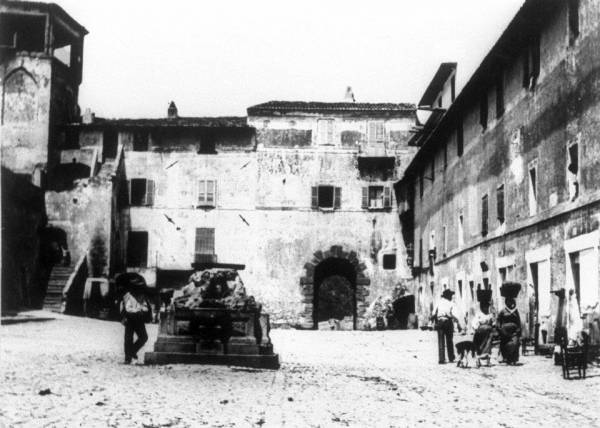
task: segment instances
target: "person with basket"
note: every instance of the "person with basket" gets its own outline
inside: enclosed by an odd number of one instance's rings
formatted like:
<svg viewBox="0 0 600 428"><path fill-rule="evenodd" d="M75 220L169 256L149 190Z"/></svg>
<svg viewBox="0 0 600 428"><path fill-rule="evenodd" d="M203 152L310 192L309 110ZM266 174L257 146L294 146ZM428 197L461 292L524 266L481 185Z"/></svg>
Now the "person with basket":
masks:
<svg viewBox="0 0 600 428"><path fill-rule="evenodd" d="M124 340L125 364L130 364L133 359L137 360L137 353L144 345L148 339L145 323L151 321L152 316L151 307L146 295L146 284L144 278L137 274L123 274L118 280L126 290L121 303L121 322L125 325L124 336ZM133 340L134 332L137 337L136 341Z"/></svg>

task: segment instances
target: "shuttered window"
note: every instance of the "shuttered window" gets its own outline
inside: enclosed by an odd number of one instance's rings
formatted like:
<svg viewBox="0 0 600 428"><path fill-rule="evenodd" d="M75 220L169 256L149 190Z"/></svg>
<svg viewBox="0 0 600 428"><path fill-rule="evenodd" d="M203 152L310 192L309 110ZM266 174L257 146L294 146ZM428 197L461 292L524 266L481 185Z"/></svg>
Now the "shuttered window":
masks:
<svg viewBox="0 0 600 428"><path fill-rule="evenodd" d="M339 209L341 208L341 188L332 186L313 186L311 190L311 205L312 209L324 209L328 210Z"/></svg>
<svg viewBox="0 0 600 428"><path fill-rule="evenodd" d="M481 223L481 230L482 236L486 236L488 232L488 196L484 195L482 198Z"/></svg>
<svg viewBox="0 0 600 428"><path fill-rule="evenodd" d="M216 180L200 180L198 183L198 196L197 200L198 206L209 207L216 207Z"/></svg>
<svg viewBox="0 0 600 428"><path fill-rule="evenodd" d="M318 145L334 145L334 119L319 119L317 122L317 129Z"/></svg>
<svg viewBox="0 0 600 428"><path fill-rule="evenodd" d="M155 184L153 180L149 180L141 178L132 179L128 182L129 192L129 201L131 206L150 206L154 205Z"/></svg>
<svg viewBox="0 0 600 428"><path fill-rule="evenodd" d="M373 121L368 123L368 138L369 142L385 142L385 127L383 122L379 121Z"/></svg>
<svg viewBox="0 0 600 428"><path fill-rule="evenodd" d="M215 252L215 228L196 228L195 254L209 255L213 255Z"/></svg>
<svg viewBox="0 0 600 428"><path fill-rule="evenodd" d="M385 186L365 186L362 190L362 203L361 205L363 209L383 209L390 208L392 203L391 187Z"/></svg>

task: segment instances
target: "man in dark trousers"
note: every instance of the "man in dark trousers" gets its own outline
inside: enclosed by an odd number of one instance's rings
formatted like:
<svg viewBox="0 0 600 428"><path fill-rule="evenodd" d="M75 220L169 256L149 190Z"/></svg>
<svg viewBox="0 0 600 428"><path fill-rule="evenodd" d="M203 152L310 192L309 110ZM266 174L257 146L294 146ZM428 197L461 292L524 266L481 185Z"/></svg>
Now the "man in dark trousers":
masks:
<svg viewBox="0 0 600 428"><path fill-rule="evenodd" d="M445 359L444 342L446 345L449 361L453 362L455 358L453 341L454 321L457 322L459 330L461 330L460 322L456 314L456 308L452 302L452 298L454 293L451 289L445 289L439 302L432 315L432 318L435 322L436 329L438 334L438 338L439 364L445 364Z"/></svg>
<svg viewBox="0 0 600 428"><path fill-rule="evenodd" d="M119 286L124 286L126 290L121 305L122 322L125 326L124 337L125 364L130 364L132 360L138 358L137 353L147 341L148 337L144 323L151 320L151 308L146 295L147 289L145 280L140 275L132 273L127 273L121 275L117 280ZM134 343L134 332L138 339Z"/></svg>

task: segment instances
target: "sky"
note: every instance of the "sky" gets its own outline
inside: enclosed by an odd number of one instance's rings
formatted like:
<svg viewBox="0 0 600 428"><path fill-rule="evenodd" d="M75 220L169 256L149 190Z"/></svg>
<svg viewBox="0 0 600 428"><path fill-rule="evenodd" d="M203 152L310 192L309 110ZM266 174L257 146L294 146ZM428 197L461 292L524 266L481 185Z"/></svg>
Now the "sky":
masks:
<svg viewBox="0 0 600 428"><path fill-rule="evenodd" d="M227 0L211 1L185 0L54 0L89 31L84 44L84 68L79 100L82 111L89 107L98 117L164 117L170 100L176 101L181 116L208 116L245 115L247 107L271 100L288 100L342 102L347 85L352 87L357 102L417 102L441 62L458 62L457 85L460 90L520 7L524 0L344 0L305 0L293 2L281 0Z"/></svg>

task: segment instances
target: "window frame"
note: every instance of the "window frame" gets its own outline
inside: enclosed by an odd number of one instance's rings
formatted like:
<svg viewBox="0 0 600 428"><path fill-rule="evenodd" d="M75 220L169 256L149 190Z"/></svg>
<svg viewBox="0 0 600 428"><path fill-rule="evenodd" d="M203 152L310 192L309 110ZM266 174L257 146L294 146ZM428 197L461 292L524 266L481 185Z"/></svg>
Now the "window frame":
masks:
<svg viewBox="0 0 600 428"><path fill-rule="evenodd" d="M127 234L126 262L126 267L143 268L148 268L149 243L149 232L146 230L129 230ZM145 254L132 260L131 255L135 253L131 247L133 241L131 236L145 236Z"/></svg>
<svg viewBox="0 0 600 428"><path fill-rule="evenodd" d="M212 178L202 178L204 179L197 180L196 183L195 204L197 208L217 208L217 180ZM213 187L212 190L212 203L208 201L208 195L211 194L208 190L208 183L212 183ZM204 197L201 201L200 197L203 193ZM204 187L204 191L201 191L201 187Z"/></svg>
<svg viewBox="0 0 600 428"><path fill-rule="evenodd" d="M397 257L396 253L390 253L384 253L382 256L382 268L385 270L396 270L397 266ZM389 268L390 264L386 264L386 259L390 261L390 257L393 257L393 266Z"/></svg>
<svg viewBox="0 0 600 428"><path fill-rule="evenodd" d="M505 193L505 186L503 182L497 186L496 191L496 218L500 225L504 224L506 220ZM499 196L502 195L502 197Z"/></svg>
<svg viewBox="0 0 600 428"><path fill-rule="evenodd" d="M313 210L326 211L333 211L341 209L341 187L336 186L329 184L319 184L311 187L311 207ZM331 194L332 202L332 206L321 206L320 197L319 192L323 189L327 189L331 187L332 195Z"/></svg>
<svg viewBox="0 0 600 428"><path fill-rule="evenodd" d="M154 202L156 189L155 181L151 179L140 177L128 179L128 192L129 196L128 201L130 207L143 207L154 206ZM140 203L133 203L133 187L134 189L133 180L138 181L144 181L144 194L142 198Z"/></svg>
<svg viewBox="0 0 600 428"><path fill-rule="evenodd" d="M317 146L335 146L335 118L318 118L317 121ZM326 124L325 134L323 134L322 128ZM323 140L323 135L325 135L325 140Z"/></svg>

